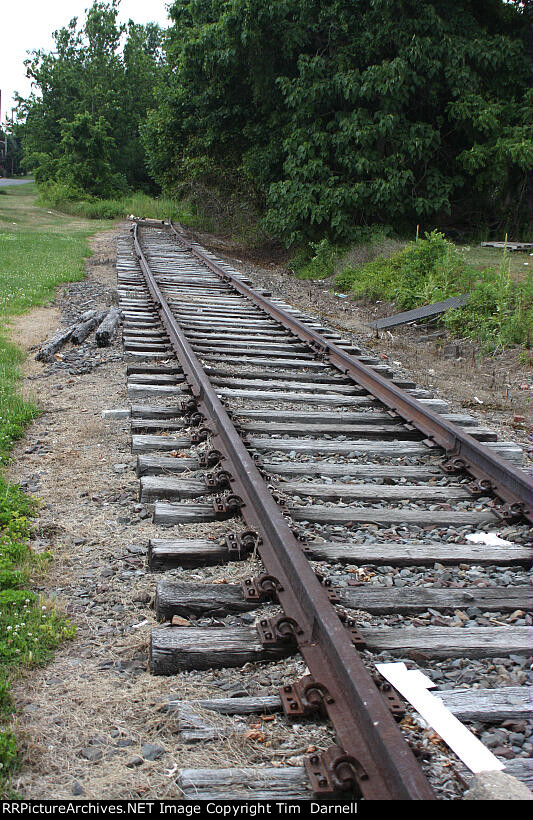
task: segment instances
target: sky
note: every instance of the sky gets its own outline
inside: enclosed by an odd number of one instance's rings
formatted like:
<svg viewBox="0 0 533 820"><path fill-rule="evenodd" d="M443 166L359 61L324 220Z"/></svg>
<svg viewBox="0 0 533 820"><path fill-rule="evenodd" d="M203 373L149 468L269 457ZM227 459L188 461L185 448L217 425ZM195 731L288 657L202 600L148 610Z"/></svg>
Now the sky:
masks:
<svg viewBox="0 0 533 820"><path fill-rule="evenodd" d="M78 17L79 23L85 19L85 10L92 5L92 0L12 0L2 6L2 24L0 34L0 62L1 122L5 122L6 114L11 119L11 109L14 105L14 92L18 91L22 96L27 96L31 90L30 82L25 75L24 61L27 57L27 51L40 49L51 50L54 46L52 35L54 31L66 25L74 17ZM169 22L166 7L172 0L121 0L119 8L119 22L126 22L130 19L137 23L155 22L166 28Z"/></svg>

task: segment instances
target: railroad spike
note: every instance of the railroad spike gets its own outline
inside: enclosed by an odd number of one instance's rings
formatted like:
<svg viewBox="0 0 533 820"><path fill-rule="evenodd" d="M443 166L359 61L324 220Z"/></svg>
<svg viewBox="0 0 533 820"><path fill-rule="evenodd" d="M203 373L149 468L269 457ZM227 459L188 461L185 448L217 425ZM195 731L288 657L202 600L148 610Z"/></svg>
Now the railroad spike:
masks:
<svg viewBox="0 0 533 820"><path fill-rule="evenodd" d="M444 473L449 474L455 474L463 472L468 468L464 459L456 455L452 455L447 458L440 464L440 468Z"/></svg>
<svg viewBox="0 0 533 820"><path fill-rule="evenodd" d="M213 505L216 516L222 518L232 516L240 511L241 507L244 506L244 502L239 496L235 495L222 496L218 494L213 501Z"/></svg>
<svg viewBox="0 0 533 820"><path fill-rule="evenodd" d="M491 506L495 514L502 520L506 522L510 522L516 520L518 520L524 516L524 506L522 502L516 502L503 504L499 504L492 501Z"/></svg>
<svg viewBox="0 0 533 820"><path fill-rule="evenodd" d="M246 579L241 583L245 599L249 601L253 601L262 602L266 600L272 600L277 601L279 592L283 591L283 587L279 579L271 575L265 573L258 576Z"/></svg>
<svg viewBox="0 0 533 820"><path fill-rule="evenodd" d="M468 490L476 497L480 496L485 495L494 491L494 486L493 482L489 479L479 479L476 481L474 481L468 484Z"/></svg>
<svg viewBox="0 0 533 820"><path fill-rule="evenodd" d="M230 483L233 479L233 476L228 471L222 470L214 472L209 472L204 475L207 488L214 491L218 491L226 489L230 487Z"/></svg>
<svg viewBox="0 0 533 820"><path fill-rule="evenodd" d="M198 461L201 468L206 468L213 467L219 464L223 457L221 452L217 450L213 449L206 452L200 453L198 457Z"/></svg>
<svg viewBox="0 0 533 820"><path fill-rule="evenodd" d="M203 426L191 434L191 444L199 444L208 440L208 438L212 435L213 431L207 426Z"/></svg>
<svg viewBox="0 0 533 820"><path fill-rule="evenodd" d="M315 753L305 758L304 763L314 794L318 796L334 796L339 793L345 796L350 790L358 798L361 793L358 783L368 779L368 774L357 760L353 756L347 755L339 746L333 745L321 753Z"/></svg>
<svg viewBox="0 0 533 820"><path fill-rule="evenodd" d="M187 415L191 415L198 412L198 405L194 399L189 399L181 403L181 408L183 413Z"/></svg>
<svg viewBox="0 0 533 820"><path fill-rule="evenodd" d="M257 534L252 531L246 531L242 534L238 534L233 531L229 531L225 536L222 545L226 548L228 556L227 560L231 561L244 560L255 548L258 538Z"/></svg>
<svg viewBox="0 0 533 820"><path fill-rule="evenodd" d="M325 685L317 681L310 675L306 675L292 684L285 685L279 689L283 707L286 717L301 717L319 713L324 716L327 714L327 705L334 703L334 699Z"/></svg>
<svg viewBox="0 0 533 820"><path fill-rule="evenodd" d="M294 619L283 615L276 618L264 619L260 620L257 627L260 639L264 646L284 646L288 644L297 644L299 637L303 635L303 631Z"/></svg>

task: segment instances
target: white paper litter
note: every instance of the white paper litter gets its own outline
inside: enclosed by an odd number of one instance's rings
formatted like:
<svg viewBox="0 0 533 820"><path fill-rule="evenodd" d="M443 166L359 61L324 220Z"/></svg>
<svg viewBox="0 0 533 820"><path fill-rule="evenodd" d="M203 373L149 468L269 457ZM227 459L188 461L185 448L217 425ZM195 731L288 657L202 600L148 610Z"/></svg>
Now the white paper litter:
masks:
<svg viewBox="0 0 533 820"><path fill-rule="evenodd" d="M421 670L409 670L403 662L376 664L377 669L411 704L420 714L424 721L432 727L472 772L503 770L506 766L498 760L447 708L441 699L427 690L435 685Z"/></svg>
<svg viewBox="0 0 533 820"><path fill-rule="evenodd" d="M466 540L470 541L474 543L479 543L491 546L513 546L512 542L502 539L494 533L482 532L471 534L466 535Z"/></svg>
<svg viewBox="0 0 533 820"><path fill-rule="evenodd" d="M141 622L140 623L131 625L131 628L134 629L138 629L150 623L147 619L146 619Z"/></svg>

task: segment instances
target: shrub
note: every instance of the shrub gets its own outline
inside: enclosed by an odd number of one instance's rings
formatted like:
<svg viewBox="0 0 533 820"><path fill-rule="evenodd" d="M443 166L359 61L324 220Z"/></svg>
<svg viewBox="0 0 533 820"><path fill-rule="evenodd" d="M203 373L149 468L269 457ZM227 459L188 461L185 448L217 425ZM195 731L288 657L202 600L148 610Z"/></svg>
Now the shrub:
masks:
<svg viewBox="0 0 533 820"><path fill-rule="evenodd" d="M340 249L330 243L328 239L324 238L320 242L312 243L300 249L292 258L289 266L299 279L317 279L329 277L335 272L335 267Z"/></svg>

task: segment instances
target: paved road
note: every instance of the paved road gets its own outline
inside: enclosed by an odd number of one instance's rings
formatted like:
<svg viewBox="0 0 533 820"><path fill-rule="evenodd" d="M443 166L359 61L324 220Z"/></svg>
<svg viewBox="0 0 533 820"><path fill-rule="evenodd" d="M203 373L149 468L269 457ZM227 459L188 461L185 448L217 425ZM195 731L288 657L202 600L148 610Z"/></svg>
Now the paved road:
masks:
<svg viewBox="0 0 533 820"><path fill-rule="evenodd" d="M20 185L27 184L35 181L32 179L18 179L0 178L0 187L5 187L15 185Z"/></svg>

